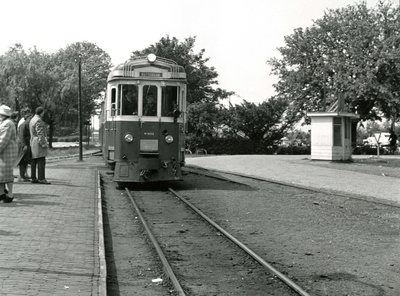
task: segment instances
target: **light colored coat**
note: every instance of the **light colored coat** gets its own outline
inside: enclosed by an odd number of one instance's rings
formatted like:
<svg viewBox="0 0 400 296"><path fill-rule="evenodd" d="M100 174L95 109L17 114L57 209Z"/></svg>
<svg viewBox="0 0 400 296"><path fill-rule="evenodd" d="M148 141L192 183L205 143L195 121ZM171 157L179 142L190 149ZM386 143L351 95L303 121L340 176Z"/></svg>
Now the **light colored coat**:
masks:
<svg viewBox="0 0 400 296"><path fill-rule="evenodd" d="M47 156L47 149L48 145L46 132L46 128L45 124L39 115L36 114L31 120L29 124L29 128L31 136L30 143L32 154L32 158L34 159L43 157Z"/></svg>
<svg viewBox="0 0 400 296"><path fill-rule="evenodd" d="M0 183L9 183L14 181L14 176L13 171L18 151L16 139L16 128L14 123L10 118L3 120L0 125Z"/></svg>

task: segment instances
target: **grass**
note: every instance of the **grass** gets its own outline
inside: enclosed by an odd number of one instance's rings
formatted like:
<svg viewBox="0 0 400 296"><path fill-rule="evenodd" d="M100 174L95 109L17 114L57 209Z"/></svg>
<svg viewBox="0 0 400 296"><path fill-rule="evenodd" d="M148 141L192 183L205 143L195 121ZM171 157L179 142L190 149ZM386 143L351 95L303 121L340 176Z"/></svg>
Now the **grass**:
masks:
<svg viewBox="0 0 400 296"><path fill-rule="evenodd" d="M353 159L353 162L356 163L360 163L369 165L373 166L388 167L400 168L400 159L393 159L385 158L387 159L382 158L374 157L373 158L359 159Z"/></svg>

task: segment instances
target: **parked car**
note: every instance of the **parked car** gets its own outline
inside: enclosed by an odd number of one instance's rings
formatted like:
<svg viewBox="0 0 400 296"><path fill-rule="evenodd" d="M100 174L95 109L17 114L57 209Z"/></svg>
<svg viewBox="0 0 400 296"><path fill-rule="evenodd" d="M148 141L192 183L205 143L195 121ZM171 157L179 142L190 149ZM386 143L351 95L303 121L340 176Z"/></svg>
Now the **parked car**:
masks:
<svg viewBox="0 0 400 296"><path fill-rule="evenodd" d="M374 136L370 137L366 138L368 139L363 140L363 145L375 146L376 148L378 141L380 145L381 146L385 146L389 145L389 141L390 133L375 133Z"/></svg>

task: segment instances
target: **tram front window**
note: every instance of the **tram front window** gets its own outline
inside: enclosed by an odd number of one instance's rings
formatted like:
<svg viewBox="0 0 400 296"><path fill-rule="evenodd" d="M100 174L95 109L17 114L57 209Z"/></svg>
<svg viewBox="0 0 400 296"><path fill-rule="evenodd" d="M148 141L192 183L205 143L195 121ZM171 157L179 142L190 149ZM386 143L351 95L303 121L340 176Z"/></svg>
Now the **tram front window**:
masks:
<svg viewBox="0 0 400 296"><path fill-rule="evenodd" d="M157 116L157 87L153 85L154 86L145 85L143 88L143 116Z"/></svg>
<svg viewBox="0 0 400 296"><path fill-rule="evenodd" d="M121 100L121 107L122 105L121 115L137 115L138 113L138 89L136 85L120 85L120 93L122 97Z"/></svg>
<svg viewBox="0 0 400 296"><path fill-rule="evenodd" d="M179 110L178 106L178 87L176 86L167 86L162 88L162 116L168 116L172 117L174 113L175 110Z"/></svg>

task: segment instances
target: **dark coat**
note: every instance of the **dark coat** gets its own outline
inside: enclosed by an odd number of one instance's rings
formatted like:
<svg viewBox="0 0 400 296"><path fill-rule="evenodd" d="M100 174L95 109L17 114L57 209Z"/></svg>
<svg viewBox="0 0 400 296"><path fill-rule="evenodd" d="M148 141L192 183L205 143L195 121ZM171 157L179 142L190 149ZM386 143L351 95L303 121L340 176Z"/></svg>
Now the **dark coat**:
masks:
<svg viewBox="0 0 400 296"><path fill-rule="evenodd" d="M24 122L20 124L18 128L19 144L19 154L18 158L17 165L26 165L30 163L32 159L32 156L30 144L30 140L31 136L30 135L29 124L32 117L32 116L27 117Z"/></svg>

